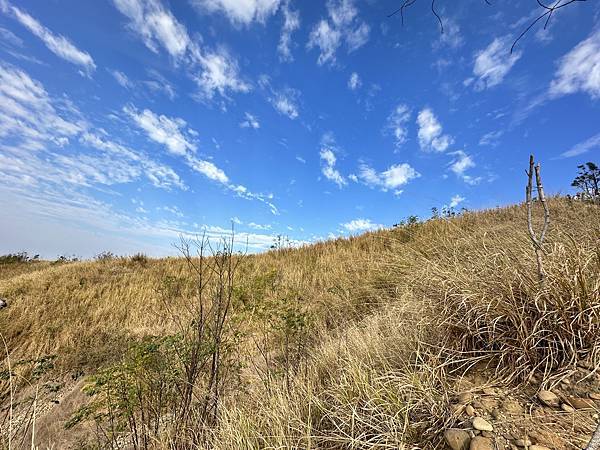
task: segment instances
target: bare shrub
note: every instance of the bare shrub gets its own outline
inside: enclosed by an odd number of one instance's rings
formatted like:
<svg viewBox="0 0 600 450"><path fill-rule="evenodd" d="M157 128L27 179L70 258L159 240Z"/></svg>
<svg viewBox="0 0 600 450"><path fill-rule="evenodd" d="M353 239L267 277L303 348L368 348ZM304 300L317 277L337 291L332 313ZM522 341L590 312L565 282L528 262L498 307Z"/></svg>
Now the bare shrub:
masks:
<svg viewBox="0 0 600 450"><path fill-rule="evenodd" d="M179 248L185 258L190 275L185 281L194 280L194 295L189 297L177 278L167 278L160 292L167 314L178 332L164 337L150 336L132 345L119 363L103 370L93 377L86 391L95 398L78 412L68 424L69 428L84 420L91 419L95 422L99 441L114 448L127 441L136 449L152 448L162 439L170 448L188 448L195 445L201 446L207 430L217 425L222 395L236 367L235 358L230 357L235 348L236 336L227 326L234 289L235 272L243 256L234 254L233 233L230 239L221 241L216 248L205 237L192 241L182 240Z"/></svg>

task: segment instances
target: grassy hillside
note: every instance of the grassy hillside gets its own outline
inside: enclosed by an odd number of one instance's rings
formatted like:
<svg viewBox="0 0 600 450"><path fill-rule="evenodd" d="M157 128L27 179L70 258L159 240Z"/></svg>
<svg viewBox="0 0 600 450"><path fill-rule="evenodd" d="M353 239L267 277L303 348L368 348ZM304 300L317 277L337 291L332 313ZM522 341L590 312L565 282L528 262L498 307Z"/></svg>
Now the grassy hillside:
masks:
<svg viewBox="0 0 600 450"><path fill-rule="evenodd" d="M208 283L202 304L214 306L215 293L231 293L217 344L210 319L202 333L198 324L198 259L109 259L101 261L61 263L35 262L0 266L0 296L9 300L9 307L0 311L0 329L10 355L11 371L0 372L0 445L29 446L32 436L37 445L80 448L124 444L152 448L381 448L442 447L451 428L503 446L524 438L550 448L582 448L595 428L599 404L590 399L579 409L576 402L600 391L600 208L590 204L551 199L551 223L544 250L545 280L540 284L522 205L467 214L317 244L222 261L240 265L220 275L232 275L230 290L214 276ZM210 342L198 344L198 357L207 359L192 382L187 384L194 335ZM554 405L546 405L536 396L540 390L552 390L560 400ZM476 415L491 423L493 431L476 431L471 422ZM214 417L206 413L207 398L218 396L219 408ZM218 381L214 385L210 368L217 347L219 351ZM181 398L190 384L190 401L182 413Z"/></svg>

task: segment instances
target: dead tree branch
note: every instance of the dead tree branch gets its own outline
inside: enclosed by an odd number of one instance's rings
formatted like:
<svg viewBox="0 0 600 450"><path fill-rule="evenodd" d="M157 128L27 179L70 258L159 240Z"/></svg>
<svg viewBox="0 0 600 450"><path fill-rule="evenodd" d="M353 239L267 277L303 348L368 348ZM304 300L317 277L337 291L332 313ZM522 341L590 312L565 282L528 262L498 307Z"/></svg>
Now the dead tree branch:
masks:
<svg viewBox="0 0 600 450"><path fill-rule="evenodd" d="M512 54L518 42L539 22L545 18L544 29L547 29L550 21L555 12L567 6L577 2L585 2L588 0L555 0L554 5L547 5L540 0L536 0L538 7L541 8L541 12L518 36L514 41L510 49L510 53ZM404 25L404 13L407 8L415 4L418 0L403 0L402 5L386 17L390 18L400 13L402 26ZM432 0L431 5L431 11L439 23L441 35L444 33L444 27L442 18L436 10L436 0ZM491 0L483 0L488 6L492 6Z"/></svg>
<svg viewBox="0 0 600 450"><path fill-rule="evenodd" d="M530 154L529 169L527 172L528 178L528 183L526 187L526 195L527 213L528 229L531 240L533 244L536 256L538 275L540 281L544 280L546 276L543 266L542 256L544 253L543 248L543 244L550 220L550 215L543 188L540 171L540 164L534 165L534 156ZM535 176L537 193L537 199L542 205L544 212L544 223L539 237L537 237L533 229L532 217L533 201L532 197L533 183L533 178L535 172Z"/></svg>

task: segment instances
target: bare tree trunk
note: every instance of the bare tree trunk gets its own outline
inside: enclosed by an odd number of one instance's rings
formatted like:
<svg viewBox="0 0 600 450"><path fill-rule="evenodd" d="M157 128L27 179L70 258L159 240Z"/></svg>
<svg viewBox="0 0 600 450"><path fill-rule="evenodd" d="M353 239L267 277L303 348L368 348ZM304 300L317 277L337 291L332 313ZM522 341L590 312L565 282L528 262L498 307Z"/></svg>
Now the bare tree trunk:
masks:
<svg viewBox="0 0 600 450"><path fill-rule="evenodd" d="M528 229L530 237L534 247L537 264L538 277L540 281L544 281L546 274L543 268L543 244L550 220L550 216L542 184L540 170L540 164L534 165L534 156L530 154L529 169L527 172L528 178L528 183L526 187L526 197L527 211ZM542 205L544 210L544 222L539 239L533 230L532 215L532 204L533 176L535 172L537 199Z"/></svg>

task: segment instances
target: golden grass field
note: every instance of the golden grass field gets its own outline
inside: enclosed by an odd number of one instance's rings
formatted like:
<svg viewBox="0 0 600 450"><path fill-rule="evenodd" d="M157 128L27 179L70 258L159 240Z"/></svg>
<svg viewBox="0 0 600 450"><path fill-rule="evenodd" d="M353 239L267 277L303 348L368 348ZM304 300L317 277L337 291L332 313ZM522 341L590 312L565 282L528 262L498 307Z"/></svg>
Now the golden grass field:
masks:
<svg viewBox="0 0 600 450"><path fill-rule="evenodd" d="M551 222L544 249L545 281L538 282L534 252L528 235L525 208L520 205L438 219L294 249L284 249L234 258L239 263L226 329L227 349L218 421L186 429L186 441L173 436L172 424L166 416L140 448L351 449L444 448L444 431L450 428L465 429L504 448L523 436L546 448L583 448L597 424L600 402L570 411L571 399L600 393L600 208L596 205L554 198L549 200ZM0 311L0 331L7 345L0 377L0 448L52 448L111 448L91 415L64 426L86 403L101 398L80 393L99 371L120 365L131 346L149 336L173 336L189 318L183 305L194 296L197 280L184 258L146 259L116 258L108 260L61 263L41 262L0 265L0 296L9 300L9 307ZM540 389L552 389L568 407L550 408L535 397ZM475 432L471 425L472 415L483 417L495 426L493 432ZM119 429L121 442L128 446L127 429Z"/></svg>

